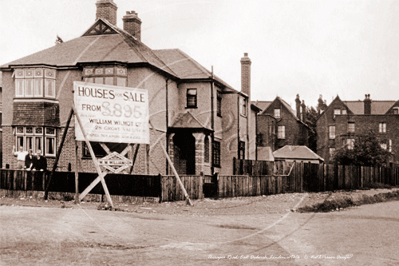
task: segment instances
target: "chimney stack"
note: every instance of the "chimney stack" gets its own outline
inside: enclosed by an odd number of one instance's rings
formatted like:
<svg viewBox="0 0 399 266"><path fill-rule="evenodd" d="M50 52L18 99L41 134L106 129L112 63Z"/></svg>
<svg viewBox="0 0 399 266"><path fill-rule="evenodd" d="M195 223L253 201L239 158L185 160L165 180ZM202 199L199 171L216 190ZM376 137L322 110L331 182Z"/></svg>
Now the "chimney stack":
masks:
<svg viewBox="0 0 399 266"><path fill-rule="evenodd" d="M108 21L112 24L116 26L117 18L117 5L112 1L114 0L98 0L96 3L97 8L96 15L96 19L100 19L98 18L104 19Z"/></svg>
<svg viewBox="0 0 399 266"><path fill-rule="evenodd" d="M301 115L301 121L304 122L306 121L306 107L305 102L306 101L302 100L302 106L301 104L302 109L301 112L302 110Z"/></svg>
<svg viewBox="0 0 399 266"><path fill-rule="evenodd" d="M300 113L301 108L300 110L301 103L299 94L297 94L296 97L295 101L296 105L296 115L298 119L301 119L301 111Z"/></svg>
<svg viewBox="0 0 399 266"><path fill-rule="evenodd" d="M370 96L370 94L366 94L365 96L364 103L364 114L366 115L370 115L371 113L371 101L372 103Z"/></svg>
<svg viewBox="0 0 399 266"><path fill-rule="evenodd" d="M137 39L141 41L141 25L142 21L138 18L138 14L134 11L127 11L125 16L123 18L123 29L128 32L133 36L137 38Z"/></svg>
<svg viewBox="0 0 399 266"><path fill-rule="evenodd" d="M249 100L250 100L251 86L251 61L249 57L248 58L248 53L244 53L244 57L242 57L240 61L241 63L241 92L242 92L248 95Z"/></svg>

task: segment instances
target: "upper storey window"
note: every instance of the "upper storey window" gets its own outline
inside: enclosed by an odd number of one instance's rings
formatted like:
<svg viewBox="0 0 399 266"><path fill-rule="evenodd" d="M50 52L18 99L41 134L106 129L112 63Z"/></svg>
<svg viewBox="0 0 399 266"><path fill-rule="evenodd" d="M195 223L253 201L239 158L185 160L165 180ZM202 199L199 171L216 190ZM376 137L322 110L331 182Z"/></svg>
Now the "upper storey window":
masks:
<svg viewBox="0 0 399 266"><path fill-rule="evenodd" d="M92 66L88 67L85 67L83 75L85 82L101 84L112 85L124 87L128 86L127 85L127 70L125 67L117 66Z"/></svg>
<svg viewBox="0 0 399 266"><path fill-rule="evenodd" d="M14 73L15 77L15 98L55 98L55 86L56 70L47 68L29 68L25 69L16 69Z"/></svg>

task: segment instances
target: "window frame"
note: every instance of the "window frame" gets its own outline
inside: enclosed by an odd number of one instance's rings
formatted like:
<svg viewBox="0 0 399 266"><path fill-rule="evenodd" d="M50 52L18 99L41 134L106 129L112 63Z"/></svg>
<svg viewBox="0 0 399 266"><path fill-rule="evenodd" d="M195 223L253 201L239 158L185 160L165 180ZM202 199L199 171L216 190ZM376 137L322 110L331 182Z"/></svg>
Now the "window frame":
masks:
<svg viewBox="0 0 399 266"><path fill-rule="evenodd" d="M243 97L241 97L240 100L240 115L244 117L247 117L247 106L248 108L247 98Z"/></svg>
<svg viewBox="0 0 399 266"><path fill-rule="evenodd" d="M222 117L222 99L221 92L217 90L217 116Z"/></svg>
<svg viewBox="0 0 399 266"><path fill-rule="evenodd" d="M56 157L57 148L57 128L53 127L31 126L14 126L13 129L13 135L15 139L15 145L18 151L21 145L26 152L28 149L32 149L32 150L35 155L39 149L43 152L43 156L48 157ZM53 153L48 152L48 143L51 143L46 139L51 139ZM53 133L46 134L46 129L50 129L54 130ZM28 130L28 128L32 128L32 131ZM22 129L21 131L18 129Z"/></svg>
<svg viewBox="0 0 399 266"><path fill-rule="evenodd" d="M245 158L245 142L240 140L238 144L239 145L238 149L239 147L239 159L244 160Z"/></svg>
<svg viewBox="0 0 399 266"><path fill-rule="evenodd" d="M280 139L285 139L286 135L285 137L285 127L283 124L282 126L278 126L277 133L277 138Z"/></svg>
<svg viewBox="0 0 399 266"><path fill-rule="evenodd" d="M329 131L329 139L336 139L336 127L334 125L330 125L328 129Z"/></svg>
<svg viewBox="0 0 399 266"><path fill-rule="evenodd" d="M275 108L274 111L274 118L278 119L281 118L281 109L279 108Z"/></svg>
<svg viewBox="0 0 399 266"><path fill-rule="evenodd" d="M379 133L386 133L386 126L387 128L386 122L380 122L379 125Z"/></svg>
<svg viewBox="0 0 399 266"><path fill-rule="evenodd" d="M198 93L197 88L187 88L186 93L186 108L197 108L197 99ZM191 92L196 92L193 94L189 92Z"/></svg>
<svg viewBox="0 0 399 266"><path fill-rule="evenodd" d="M356 128L355 126L355 122L348 122L347 127L347 132L350 133L355 133Z"/></svg>
<svg viewBox="0 0 399 266"><path fill-rule="evenodd" d="M347 140L346 138L346 146L348 150L353 150L354 148L355 139L348 138Z"/></svg>
<svg viewBox="0 0 399 266"><path fill-rule="evenodd" d="M39 98L56 99L56 69L35 67L34 68L22 69L15 69L14 73L15 75L15 86L14 97L19 99L30 98Z"/></svg>
<svg viewBox="0 0 399 266"><path fill-rule="evenodd" d="M213 158L212 162L214 167L220 167L221 165L221 155L220 142L218 141L213 141L212 146L213 144L213 150L212 155L213 153Z"/></svg>

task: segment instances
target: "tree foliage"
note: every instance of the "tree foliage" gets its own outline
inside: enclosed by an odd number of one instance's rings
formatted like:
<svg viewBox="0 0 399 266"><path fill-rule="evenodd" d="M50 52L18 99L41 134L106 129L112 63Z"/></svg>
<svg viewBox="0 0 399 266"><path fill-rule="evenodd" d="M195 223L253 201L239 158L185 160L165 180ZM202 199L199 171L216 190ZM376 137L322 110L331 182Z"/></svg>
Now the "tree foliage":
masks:
<svg viewBox="0 0 399 266"><path fill-rule="evenodd" d="M306 110L306 118L305 122L309 127L310 128L308 136L308 145L311 150L315 152L317 151L317 138L316 123L318 115L318 114L315 108L313 107L307 107Z"/></svg>
<svg viewBox="0 0 399 266"><path fill-rule="evenodd" d="M390 152L382 148L378 139L376 135L373 131L371 131L364 135L357 135L355 140L353 149L348 149L348 147L343 147L335 152L333 156L333 163L345 165L375 166L386 165L389 161L391 154Z"/></svg>

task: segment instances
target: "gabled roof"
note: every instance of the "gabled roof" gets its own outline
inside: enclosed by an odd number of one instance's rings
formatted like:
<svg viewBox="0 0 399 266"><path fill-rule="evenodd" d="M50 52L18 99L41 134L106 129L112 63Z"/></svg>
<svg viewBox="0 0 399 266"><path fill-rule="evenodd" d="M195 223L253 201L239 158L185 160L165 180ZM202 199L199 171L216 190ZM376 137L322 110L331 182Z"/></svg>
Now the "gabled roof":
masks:
<svg viewBox="0 0 399 266"><path fill-rule="evenodd" d="M131 64L138 63L147 63L176 77L176 75L162 60L158 58L152 50L127 32L118 28L107 21L100 18L90 28L83 36L61 43L49 48L33 54L11 62L0 67L1 68L7 68L11 66L24 65L37 65L42 64L54 66L74 66L79 63L112 62L118 62ZM91 32L96 28L105 28L110 29L110 32L99 32L99 36Z"/></svg>
<svg viewBox="0 0 399 266"><path fill-rule="evenodd" d="M276 101L280 101L287 110L291 113L293 117L297 122L302 124L308 128L310 127L305 123L302 121L297 117L295 112L288 103L278 96L277 96L274 101L270 102L266 108L260 113L261 115L265 114L268 109L272 104L272 103Z"/></svg>
<svg viewBox="0 0 399 266"><path fill-rule="evenodd" d="M289 159L308 160L319 160L324 161L324 159L315 153L306 146L288 145L285 146L273 152L273 155L275 159Z"/></svg>
<svg viewBox="0 0 399 266"><path fill-rule="evenodd" d="M371 114L385 114L395 103L395 101L374 101L374 99L371 103ZM359 115L364 114L364 101L343 101L347 106L354 114Z"/></svg>
<svg viewBox="0 0 399 266"><path fill-rule="evenodd" d="M252 101L250 102L259 108L263 111L267 109L267 107L273 102L271 101L260 101L256 100L258 101Z"/></svg>
<svg viewBox="0 0 399 266"><path fill-rule="evenodd" d="M158 50L152 50L180 79L211 79L212 73L201 65L196 61L185 53L179 49L162 49ZM232 89L232 87L218 77L214 75L214 79L221 84L226 87Z"/></svg>
<svg viewBox="0 0 399 266"><path fill-rule="evenodd" d="M297 119L298 119L295 113L295 112L288 103L278 96L275 99L267 105L265 109L264 108L262 114L266 112L273 102L278 101L280 101L291 114ZM264 101L264 103L269 103L265 101Z"/></svg>
<svg viewBox="0 0 399 266"><path fill-rule="evenodd" d="M187 112L182 113L178 114L172 124L172 128L183 128L200 129L204 129L211 130L211 129L202 124L194 115L187 111Z"/></svg>

